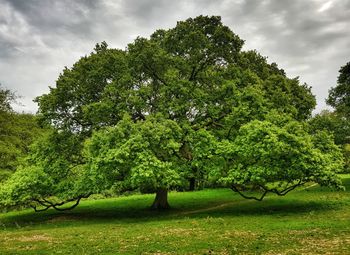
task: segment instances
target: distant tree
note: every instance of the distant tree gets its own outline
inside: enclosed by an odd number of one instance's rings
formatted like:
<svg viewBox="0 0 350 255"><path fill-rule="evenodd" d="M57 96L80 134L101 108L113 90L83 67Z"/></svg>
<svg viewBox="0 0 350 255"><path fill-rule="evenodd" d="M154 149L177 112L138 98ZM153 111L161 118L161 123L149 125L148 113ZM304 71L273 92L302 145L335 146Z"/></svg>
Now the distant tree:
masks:
<svg viewBox="0 0 350 255"><path fill-rule="evenodd" d="M320 112L322 113L317 114L309 120L310 125L310 129L313 134L319 131L326 131L332 134L334 138L335 143L341 147L344 156L345 162L344 168L343 172L350 172L350 156L349 152L350 136L350 120L339 113L335 112L325 111Z"/></svg>
<svg viewBox="0 0 350 255"><path fill-rule="evenodd" d="M329 91L329 95L326 101L328 104L335 108L335 115L337 120L333 119L336 127L333 127L333 132L337 143L341 144L343 148L343 153L345 157L345 163L346 171L350 171L350 159L349 155L350 133L350 77L350 62L340 68L336 86L331 88ZM339 140L339 136L341 137Z"/></svg>
<svg viewBox="0 0 350 255"><path fill-rule="evenodd" d="M233 146L242 132L241 128L253 121L264 121L271 111L281 116L288 115L294 121L304 121L310 116L315 104L315 99L308 86L299 84L298 79L291 79L275 64L270 64L256 52L242 52L243 41L226 26L221 23L220 17L200 16L177 23L176 27L168 30L158 30L148 39L139 37L124 50L109 49L106 43L98 44L90 55L83 57L69 69L65 69L58 79L55 88L50 88L50 93L37 98L40 121L52 126L54 130L34 145L28 161L7 183L2 190L7 204L30 204L37 210L53 208L60 210L65 202L75 201L72 207L76 206L82 198L115 186L121 192L132 189L157 193L152 207L156 209L168 208L167 191L174 188L193 189L201 182L219 180L216 173L229 174L226 168L237 155L228 155L220 148ZM295 175L294 180L304 182L307 178L321 183L320 179L315 177L316 170L305 169L304 175ZM336 181L332 171L322 173L327 177L323 183L333 185ZM327 161L320 160L320 167L324 167ZM314 142L305 149L314 150ZM332 166L327 166L327 170L333 170ZM44 208L38 209L38 204Z"/></svg>
<svg viewBox="0 0 350 255"><path fill-rule="evenodd" d="M17 97L16 97L15 93L8 89L2 87L0 83L0 113L7 112L12 112L13 110L11 106L11 103L13 103Z"/></svg>
<svg viewBox="0 0 350 255"><path fill-rule="evenodd" d="M318 131L324 130L329 132L333 134L335 143L338 145L342 145L350 143L350 121L342 116L342 115L335 112L325 110L318 114L317 114L309 120L311 131L314 133Z"/></svg>
<svg viewBox="0 0 350 255"><path fill-rule="evenodd" d="M346 65L340 68L336 86L331 88L329 92L329 97L328 95L327 103L335 108L336 112L343 115L344 116L348 119L350 119L350 63L349 61Z"/></svg>
<svg viewBox="0 0 350 255"><path fill-rule="evenodd" d="M344 144L343 147L343 151L345 163L345 172L349 173L350 171L350 143L346 144Z"/></svg>
<svg viewBox="0 0 350 255"><path fill-rule="evenodd" d="M17 97L12 91L0 87L0 182L2 182L15 171L20 162L19 159L29 151L29 146L41 131L33 115L27 114L22 114L14 112L11 106L15 101Z"/></svg>

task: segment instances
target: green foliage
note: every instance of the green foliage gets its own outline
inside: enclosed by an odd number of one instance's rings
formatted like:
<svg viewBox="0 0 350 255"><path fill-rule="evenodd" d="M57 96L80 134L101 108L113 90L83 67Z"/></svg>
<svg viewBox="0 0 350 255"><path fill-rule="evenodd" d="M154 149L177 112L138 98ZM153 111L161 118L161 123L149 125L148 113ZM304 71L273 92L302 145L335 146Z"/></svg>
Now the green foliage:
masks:
<svg viewBox="0 0 350 255"><path fill-rule="evenodd" d="M322 112L316 115L312 118L309 121L311 129L312 132L316 132L319 130L324 130L329 132L333 134L335 143L339 145L343 145L347 143L350 143L350 121L345 118L341 115L338 114L334 112L326 111L322 111Z"/></svg>
<svg viewBox="0 0 350 255"><path fill-rule="evenodd" d="M334 112L324 111L309 120L311 132L315 133L319 131L326 131L333 134L335 143L342 147L343 154L345 159L344 172L350 171L350 156L347 150L348 146L347 146L350 142L350 121L341 114Z"/></svg>
<svg viewBox="0 0 350 255"><path fill-rule="evenodd" d="M0 189L0 205L7 207L18 204L31 205L37 200L58 201L66 200L83 194L84 190L81 182L82 170L82 164L79 157L74 149L75 148L80 151L77 145L76 137L63 132L58 133L53 130L45 133L42 137L38 139L31 145L29 155L22 164L10 178L5 183Z"/></svg>
<svg viewBox="0 0 350 255"><path fill-rule="evenodd" d="M50 93L42 95L35 100L39 105L39 116L41 121L51 125L57 129L62 130L90 135L92 129L101 126L116 124L119 119L124 105L120 104L116 105L112 102L122 102L126 100L123 89L124 84L129 82L128 75L128 69L125 57L125 52L114 49L107 49L106 43L96 44L95 51L88 56L81 58L71 69L65 68L63 72L59 77L56 83L56 88L50 88ZM101 102L101 98L106 94L111 94L113 95L105 101ZM113 83L119 84L119 90L114 90Z"/></svg>
<svg viewBox="0 0 350 255"><path fill-rule="evenodd" d="M284 195L296 187L308 182L315 182L337 188L341 188L340 182L335 173L342 168L343 160L340 148L334 144L333 138L325 132L320 132L312 136L306 132L306 125L279 115L271 114L263 121L255 120L241 127L237 136L232 143L225 143L220 149L229 160L226 166L226 171L225 176L220 180L228 185L233 187L236 191L240 189L245 190L249 188L258 189L264 192L262 198L269 192L273 192L279 195Z"/></svg>
<svg viewBox="0 0 350 255"><path fill-rule="evenodd" d="M50 93L37 98L39 113L43 121L52 124L58 129L74 132L85 133L90 136L92 130L105 126L114 125L127 113L136 121L145 119L146 115L160 113L166 118L181 122L185 121L202 126L210 122L223 120L226 116L232 113L232 105L239 107L241 103L235 91L239 89L244 93L254 88L260 90L261 98L259 102L269 108L276 108L284 112L293 113L298 120L308 117L315 105L315 100L308 87L300 86L296 79L288 79L283 72L274 65L269 65L264 58L259 62L253 62L251 54L240 51L243 43L240 38L221 23L220 17L200 17L179 22L175 28L167 30L157 30L149 39L139 38L129 45L126 51L112 49L108 49L106 43L96 45L95 51L88 56L82 58L70 69L66 68L60 76L55 87L50 89ZM269 69L264 76L258 69ZM254 111L264 110L253 106ZM282 97L283 101L277 99Z"/></svg>
<svg viewBox="0 0 350 255"><path fill-rule="evenodd" d="M260 78L264 80L268 78L269 76L274 75L279 75L286 76L286 74L284 70L283 69L279 69L276 63L268 64L267 62L267 58L261 55L255 50L252 50L248 51L242 52L239 60L241 65L244 69L248 69L259 76Z"/></svg>
<svg viewBox="0 0 350 255"><path fill-rule="evenodd" d="M160 118L148 118L144 121L134 123L131 118L126 116L114 127L94 133L91 139L87 141L86 158L89 158L88 167L88 177L93 180L96 193L110 187L118 181L129 183L132 189L139 188L142 190L148 190L153 192L161 188L165 188L169 189L177 186L181 179L181 171L177 154L181 145L179 142L183 136L181 128L173 121Z"/></svg>
<svg viewBox="0 0 350 255"><path fill-rule="evenodd" d="M240 54L240 66L251 71L264 81L263 84L263 91L265 91L265 96L269 103L269 108L278 109L280 112L292 114L297 120L305 120L311 116L311 111L316 105L316 101L314 95L312 95L311 90L306 84L300 85L298 78L290 79L286 78L286 74L283 69L279 69L276 63L268 64L267 62L267 58L262 56L257 51L247 51Z"/></svg>
<svg viewBox="0 0 350 255"><path fill-rule="evenodd" d="M14 206L20 204L26 204L30 201L44 195L48 195L49 191L52 187L51 177L44 173L43 169L38 167L28 167L26 168L19 168L10 178L0 189L0 197L1 205L8 207Z"/></svg>
<svg viewBox="0 0 350 255"><path fill-rule="evenodd" d="M182 128L173 120L165 119L161 116L151 117L147 117L145 121L139 122L134 122L127 116L114 127L99 131L94 133L91 139L86 142L86 146L85 155L89 160L87 168L87 176L89 180L93 180L94 188L93 192L97 193L116 185L122 189L135 189L139 188L141 191L152 192L161 189L170 189L181 188L184 184L185 180L194 177L204 177L216 166L213 160L213 155L217 141L216 138L207 131L203 129L195 131L182 126Z"/></svg>

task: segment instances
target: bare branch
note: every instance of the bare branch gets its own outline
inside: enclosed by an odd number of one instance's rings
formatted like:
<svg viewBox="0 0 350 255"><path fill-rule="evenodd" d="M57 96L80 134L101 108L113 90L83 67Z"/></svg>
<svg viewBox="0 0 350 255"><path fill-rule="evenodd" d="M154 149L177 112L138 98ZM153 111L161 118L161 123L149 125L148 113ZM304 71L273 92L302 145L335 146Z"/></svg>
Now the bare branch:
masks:
<svg viewBox="0 0 350 255"><path fill-rule="evenodd" d="M243 193L234 185L231 186L231 189L235 192L236 192L244 198L249 199L253 199L257 201L262 201L264 197L265 197L268 192L273 193L279 196L284 196L288 193L296 188L305 184L306 183L301 181L303 180L299 180L296 184L288 187L282 190L278 190L277 188L269 189L266 187L262 185L257 185L264 191L261 196L262 197L248 196Z"/></svg>
<svg viewBox="0 0 350 255"><path fill-rule="evenodd" d="M270 189L269 191L274 193L278 195L279 196L283 196L285 195L296 188L305 184L306 183L301 181L303 180L299 180L297 184L291 186L286 188L285 189L280 191L275 188L274 189Z"/></svg>
<svg viewBox="0 0 350 255"><path fill-rule="evenodd" d="M32 205L29 206L34 209L35 212L40 212L48 210L51 206L46 207L42 209L37 209L37 207Z"/></svg>
<svg viewBox="0 0 350 255"><path fill-rule="evenodd" d="M268 190L265 190L263 194L262 194L260 198L258 198L254 196L248 196L244 194L234 185L232 185L231 188L234 192L236 192L244 198L247 199L252 199L258 201L262 201L264 197L265 197L268 192Z"/></svg>
<svg viewBox="0 0 350 255"><path fill-rule="evenodd" d="M151 68L147 65L145 65L146 69L150 72L152 73L150 74L154 75L152 76L162 83L167 86L167 84L164 79L163 79Z"/></svg>
<svg viewBox="0 0 350 255"><path fill-rule="evenodd" d="M41 209L36 209L38 208L34 205L30 205L30 207L34 209L35 212L40 212L48 210L49 208L53 208L58 211L64 211L73 209L79 205L81 199L83 198L87 198L93 193L89 193L85 195L81 195L75 198L70 199L57 203L52 202L46 199L41 200L37 199L35 199L31 200L39 204L45 208ZM60 206L73 201L75 202L72 206L65 208L60 208Z"/></svg>

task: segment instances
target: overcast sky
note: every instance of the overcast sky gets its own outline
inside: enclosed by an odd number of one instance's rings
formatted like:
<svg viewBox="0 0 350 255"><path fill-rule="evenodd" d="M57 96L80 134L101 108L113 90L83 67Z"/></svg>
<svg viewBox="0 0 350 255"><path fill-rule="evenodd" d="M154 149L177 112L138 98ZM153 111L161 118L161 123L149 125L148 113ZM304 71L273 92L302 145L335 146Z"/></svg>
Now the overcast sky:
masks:
<svg viewBox="0 0 350 255"><path fill-rule="evenodd" d="M317 112L327 107L325 103L329 88L335 85L339 67L350 61L350 0L218 0L214 1L204 0L199 1L179 0L74 0L0 0L0 83L5 87L15 91L22 96L20 105L15 106L16 111L35 112L38 106L32 102L34 97L48 92L48 86L54 87L59 74L65 66L69 67L82 56L90 53L97 42L105 41L112 47L123 49L138 36L148 36L158 28L170 28L175 26L177 21L200 15L220 15L224 24L228 26L245 41L244 49L255 49L268 58L269 62L275 62L286 71L289 77L299 76L301 81L310 85L317 98Z"/></svg>

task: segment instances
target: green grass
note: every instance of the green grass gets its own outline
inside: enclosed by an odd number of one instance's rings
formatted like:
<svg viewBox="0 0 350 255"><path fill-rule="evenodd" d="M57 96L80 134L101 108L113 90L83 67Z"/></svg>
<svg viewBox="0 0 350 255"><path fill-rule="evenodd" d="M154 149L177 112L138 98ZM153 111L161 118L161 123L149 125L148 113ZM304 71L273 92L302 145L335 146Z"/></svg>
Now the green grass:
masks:
<svg viewBox="0 0 350 255"><path fill-rule="evenodd" d="M174 192L170 193L169 200L173 209L162 212L148 210L154 195L139 195L110 199L83 201L79 207L72 211L62 212L49 211L41 213L35 213L30 210L0 214L0 254L350 254L350 192L346 191L336 192L316 186L305 189L300 189L289 194L285 197L269 196L262 202L245 200L227 189L222 189L180 193ZM344 184L350 191L350 175L343 175Z"/></svg>

